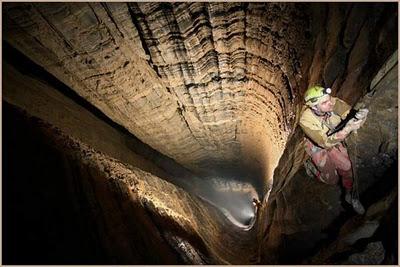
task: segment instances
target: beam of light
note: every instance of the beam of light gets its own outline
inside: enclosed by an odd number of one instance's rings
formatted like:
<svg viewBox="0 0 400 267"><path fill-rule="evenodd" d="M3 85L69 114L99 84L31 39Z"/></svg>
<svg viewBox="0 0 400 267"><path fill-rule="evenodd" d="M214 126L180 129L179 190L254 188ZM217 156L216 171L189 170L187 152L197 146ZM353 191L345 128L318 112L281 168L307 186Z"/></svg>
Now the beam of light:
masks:
<svg viewBox="0 0 400 267"><path fill-rule="evenodd" d="M259 199L258 195L255 189L250 184L224 178L217 177L204 182L196 191L199 196L220 210L232 224L244 230L248 230L251 229L255 222L256 218L256 209L253 203L253 199Z"/></svg>

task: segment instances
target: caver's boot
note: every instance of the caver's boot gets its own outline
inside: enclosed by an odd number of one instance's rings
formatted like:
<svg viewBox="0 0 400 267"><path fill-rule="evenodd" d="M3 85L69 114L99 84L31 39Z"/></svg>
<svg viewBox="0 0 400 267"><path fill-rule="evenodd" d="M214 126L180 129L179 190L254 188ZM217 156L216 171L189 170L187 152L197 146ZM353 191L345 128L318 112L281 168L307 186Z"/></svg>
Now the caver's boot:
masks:
<svg viewBox="0 0 400 267"><path fill-rule="evenodd" d="M357 214L361 215L365 213L365 210L363 206L359 200L360 199L353 198L351 202L351 204L353 208L353 209Z"/></svg>
<svg viewBox="0 0 400 267"><path fill-rule="evenodd" d="M361 215L365 213L365 210L363 206L359 200L360 199L354 198L353 199L352 195L351 191L346 191L345 200L346 202L352 206L354 211L358 214Z"/></svg>

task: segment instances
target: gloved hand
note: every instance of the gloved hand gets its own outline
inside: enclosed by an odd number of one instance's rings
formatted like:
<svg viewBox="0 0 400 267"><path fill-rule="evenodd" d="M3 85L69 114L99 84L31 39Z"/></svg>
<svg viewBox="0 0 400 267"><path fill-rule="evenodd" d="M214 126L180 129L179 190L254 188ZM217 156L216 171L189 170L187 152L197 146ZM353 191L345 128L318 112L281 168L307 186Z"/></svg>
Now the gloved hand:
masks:
<svg viewBox="0 0 400 267"><path fill-rule="evenodd" d="M365 108L364 109L360 109L356 114L355 116L357 119L362 120L367 117L369 110Z"/></svg>
<svg viewBox="0 0 400 267"><path fill-rule="evenodd" d="M350 133L351 132L359 129L365 120L364 119L358 120L356 118L352 118L354 119L349 120L346 125L343 129L346 133Z"/></svg>

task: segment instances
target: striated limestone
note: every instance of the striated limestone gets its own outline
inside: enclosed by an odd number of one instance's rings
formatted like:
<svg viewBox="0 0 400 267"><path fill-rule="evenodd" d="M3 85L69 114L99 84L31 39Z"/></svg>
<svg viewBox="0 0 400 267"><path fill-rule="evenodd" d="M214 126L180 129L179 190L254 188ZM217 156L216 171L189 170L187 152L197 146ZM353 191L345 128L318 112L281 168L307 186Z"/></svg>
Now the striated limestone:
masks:
<svg viewBox="0 0 400 267"><path fill-rule="evenodd" d="M299 83L299 63L307 44L302 29L308 25L304 18L305 6L275 4L235 3L114 3L42 4L10 4L6 6L6 22L5 39L12 45L24 53L97 107L112 119L123 126L145 143L187 167L205 174L210 167L217 168L240 164L258 174L254 178L265 182L270 179L294 121L293 105ZM256 135L260 140L254 141Z"/></svg>

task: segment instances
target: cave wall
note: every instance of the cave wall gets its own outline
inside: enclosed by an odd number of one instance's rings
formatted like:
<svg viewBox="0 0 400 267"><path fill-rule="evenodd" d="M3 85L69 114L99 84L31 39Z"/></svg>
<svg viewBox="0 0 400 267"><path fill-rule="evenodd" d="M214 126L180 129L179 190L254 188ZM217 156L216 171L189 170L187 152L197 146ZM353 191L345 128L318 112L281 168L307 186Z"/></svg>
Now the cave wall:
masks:
<svg viewBox="0 0 400 267"><path fill-rule="evenodd" d="M9 3L4 6L5 29L3 38L14 47L21 51L146 144L188 168L204 175L212 175L225 169L245 169L244 173L251 173L249 179L257 182L269 190L272 184L272 175L290 134L294 128L303 94L308 84L318 83L332 87L336 94L353 104L363 94L376 70L391 53L396 39L396 5L372 3L313 4L301 3L123 3Z"/></svg>
<svg viewBox="0 0 400 267"><path fill-rule="evenodd" d="M359 186L360 192L364 192L380 179L382 178L387 170L397 162L398 146L398 52L396 51L385 63L372 81L369 89L369 93L360 99L360 104L365 105L369 108L370 112L368 120L365 124L348 142L348 147L356 158L358 167L357 172L360 181Z"/></svg>
<svg viewBox="0 0 400 267"><path fill-rule="evenodd" d="M312 5L313 12L312 21L314 41L314 50L312 63L309 70L309 78L308 85L317 83L332 88L334 94L352 104L358 101L367 91L373 77L385 61L390 57L397 47L397 5L393 3L382 4L378 3L331 3L327 4Z"/></svg>
<svg viewBox="0 0 400 267"><path fill-rule="evenodd" d="M162 178L190 191L188 184L188 176L195 180L192 173L174 161L143 143L125 129L111 120L97 109L39 66L10 46L6 45L2 47L5 54L3 58L3 77L8 82L3 85L3 100L28 112L31 116L35 116L60 129L67 134L110 156Z"/></svg>
<svg viewBox="0 0 400 267"><path fill-rule="evenodd" d="M338 229L347 217L351 217L351 210L343 203L342 192L339 186L326 185L311 178L306 174L302 164L307 156L304 150L303 133L299 126L289 141L274 175L274 184L263 215L267 218L264 222L262 233L263 241L261 245L263 261L290 264L299 263L300 259L310 257L318 250L323 242L330 243L326 240L336 240L332 244L315 255L312 261L302 263L315 264L337 264L339 260L332 257L340 250L349 251L351 246L341 243L350 230L344 226L346 232L340 237ZM381 67L367 88L369 93L361 98L356 106L366 106L370 111L366 123L358 131L347 138L346 142L355 170L356 183L361 201L368 210L369 207L387 205L379 212L384 213L391 209L396 209L398 204L394 201L397 195L398 158L398 56L397 49ZM360 220L366 224L373 221L381 227L385 228L382 216L376 219L372 210L373 218L355 218L347 223L361 228ZM388 252L392 249L383 236L373 238L378 241L385 240ZM397 213L392 211L388 216L397 218ZM391 236L390 240L394 240L396 236ZM288 253L291 257L287 258Z"/></svg>
<svg viewBox="0 0 400 267"><path fill-rule="evenodd" d="M6 101L58 128L69 138L130 165L121 185L118 181L120 193L114 195L115 179L93 162L98 186L107 188L100 195L104 209L98 214L114 213L105 199L111 198L114 206L123 201L127 192L134 200L125 202L136 207L134 214L142 219L150 236L127 240L133 233L125 228L142 229L129 218L123 218L120 225L110 219L106 225L118 225L114 233L126 246L121 250L113 246L108 232L101 232L102 243L111 246L106 249L110 262L232 263L279 263L292 251L292 263L300 260L302 249L307 252L322 237L321 230L343 211L342 207L325 201L324 197L329 196L330 201L339 201L339 191L333 187L327 188L306 179L301 167L304 156L302 149L302 133L297 124L303 94L308 85L316 83L332 87L335 94L353 104L372 89L369 85L377 72L397 47L397 4L391 3L8 3L3 4L4 31L3 42L18 50L143 142L198 174L209 176L228 168L247 173L249 177L240 177L259 185L264 196L258 222L250 233L235 229L212 207L177 187L158 178L171 179L171 174L155 163L161 154L150 160L123 146L131 140L126 133L122 135L54 92L50 93L42 82L22 76L11 65L5 65L4 77L8 80L4 97ZM376 115L372 120L376 123L385 118L387 128L370 144L371 151L379 151L376 165L388 161L386 154L394 155L393 124L396 107L385 102L375 107ZM305 195L315 195L323 205L312 208L315 215L325 214L321 226L299 211L314 201L297 201ZM146 238L161 240L157 251L163 258L152 259L152 254L134 247L143 242L145 249L152 246ZM132 179L149 185L132 191L128 185ZM377 127L372 123L360 135L365 141ZM88 159L81 154L72 165L86 164ZM199 185L196 179L184 176L188 184ZM115 211L121 219L131 208ZM172 234L161 229L170 229L170 223L179 229ZM85 124L91 124L98 132L85 131ZM373 183L373 179L360 185L364 191ZM302 241L310 239L309 246L302 246ZM366 160L377 154L361 155ZM362 167L361 172L368 173L370 169ZM92 177L85 172L78 177ZM133 179L130 172L140 173ZM327 206L331 214L323 213ZM84 187L90 192L93 186ZM243 250L250 251L243 257ZM164 203L169 205L166 213ZM57 141L58 146L66 141Z"/></svg>
<svg viewBox="0 0 400 267"><path fill-rule="evenodd" d="M361 4L347 3L339 4L312 4L312 33L314 44L314 55L309 69L308 84L319 84L332 88L334 94L353 105L358 102L363 102L362 97L373 90L377 82L381 81L381 86L386 87L391 84L382 94L387 96L386 100L372 109L369 120L361 131L364 138L351 138L349 145L352 151L356 143L363 148L360 153L364 155L359 167L360 176L365 178L360 184L360 192L369 187L378 179L382 179L382 171L375 172L378 165L384 162L389 162L382 169L386 169L394 160L397 148L394 144L397 139L397 119L397 97L392 95L397 93L397 68L392 68L389 76L382 82L383 74L378 72L388 72L385 61L392 57L392 61L397 61L397 52L393 54L397 47L397 13L395 4L381 5L375 3ZM271 194L265 201L267 204L264 212L266 219L259 237L264 240L260 246L263 261L275 263L285 260L289 263L295 263L297 258L305 257L321 239L327 236L320 231L329 225L344 211L340 205L330 204L341 200L338 188L325 188L321 185L315 185L301 177L307 176L301 167L306 156L303 149L303 133L298 126L291 135L275 172ZM296 200L303 195L314 196L300 205ZM386 127L380 127L379 120L388 121ZM379 152L379 148L383 143L385 148L386 152ZM289 253L293 256L288 260L285 253ZM308 239L307 246L301 244ZM324 212L327 207L330 213ZM331 202L325 201L326 196ZM297 108L298 115L301 106ZM308 88L304 86L303 92ZM317 214L318 218L311 216ZM375 100L377 104L381 100ZM321 201L326 203L321 205Z"/></svg>
<svg viewBox="0 0 400 267"><path fill-rule="evenodd" d="M272 172L282 151L294 119L292 109L300 83L301 61L309 37L303 30L308 24L306 17L308 7L304 5L241 3L164 3L103 3L10 4L4 6L5 29L4 34L5 40L43 67L145 143L187 167L207 173L211 165L231 167L240 164L254 172L258 179L263 181L270 180Z"/></svg>
<svg viewBox="0 0 400 267"><path fill-rule="evenodd" d="M64 95L48 83L31 74L24 74L14 66L6 61L3 61L3 77L7 82L3 88L3 100L24 110L28 111L30 115L38 117L54 126L59 128L69 135L73 136L86 143L95 149L99 150L113 157L129 164L135 166L159 176L168 177L167 174L152 162L139 155L129 148L128 145L130 138L97 117L89 111L83 106L78 104L72 99Z"/></svg>
<svg viewBox="0 0 400 267"><path fill-rule="evenodd" d="M6 230L3 237L3 264L108 264L140 262L144 263L179 262L177 257L160 236L159 232L143 209L138 203L130 200L136 196L128 191L124 183L109 177L115 175L115 171L104 172L86 157L86 162L78 152L70 148L78 145L71 140L65 140L58 130L36 118L30 117L20 109L3 102L3 145L3 186L8 189L3 192L3 226ZM148 254L150 250L158 252L158 256ZM103 168L110 168L110 164L104 164ZM94 153L86 150L85 153Z"/></svg>
<svg viewBox="0 0 400 267"><path fill-rule="evenodd" d="M255 229L245 232L235 228L227 230L230 223L216 208L180 188L153 175L101 153L57 128L8 103L3 102L4 118L3 125L6 130L3 141L5 145L3 161L4 169L3 181L7 191L4 195L4 222L7 232L3 240L6 248L3 252L4 263L11 264L176 264L228 263L247 264L256 262ZM245 246L250 253L245 257L239 253Z"/></svg>
<svg viewBox="0 0 400 267"><path fill-rule="evenodd" d="M257 229L245 232L235 228L226 230L232 223L213 206L189 193L198 190L195 177L181 171L176 164L163 158L161 154L149 154L133 137L100 116L82 102L76 103L76 98L55 87L64 85L47 81L37 72L32 73L7 58L3 63L3 77L8 81L3 88L3 128L5 132L3 143L7 144L3 149L5 171L3 175L7 192L3 201L10 204L5 209L5 229L9 229L5 239L4 262L12 264L105 264L150 264L251 263L257 262L256 245L253 240ZM237 252L245 246L249 252L248 257L243 257ZM50 257L42 254L44 250L49 251ZM71 251L70 257L66 257L65 250ZM196 188L187 188L188 183ZM181 181L190 177L191 181ZM16 54L11 53L12 60ZM240 241L241 246L234 245ZM26 253L26 257L19 256Z"/></svg>
<svg viewBox="0 0 400 267"><path fill-rule="evenodd" d="M82 249L79 245L70 259L61 256L63 249L73 248L79 240L74 232L78 230L70 227L56 229L56 225L67 218L62 214L59 221L53 221L50 212L39 214L26 214L31 207L26 192L21 192L22 204L13 206L18 212L19 216L10 216L6 226L15 224L6 241L8 245L12 239L24 240L23 233L31 234L36 239L42 239L30 253L31 257L25 259L27 263L58 263L73 264L85 262L89 264L102 263L193 263L243 263L256 262L255 252L249 253L248 257L239 256L236 249L228 249L224 244L235 244L239 239L249 250L255 250L255 244L251 244L254 234L236 229L226 232L223 227L231 223L221 216L214 207L199 200L194 201L182 196L182 187L188 192L194 191L198 188L187 188L187 185L196 186L196 177L180 170L177 164L163 159L161 154L150 154L134 138L96 112L91 106L65 91L65 84L55 82L53 77L43 74L39 67L11 49L7 49L8 54L3 62L3 76L7 82L3 88L3 105L9 107L3 110L9 117L4 127L13 138L13 142L3 141L12 144L16 144L23 133L36 131L32 138L26 139L24 143L14 148L16 152L10 157L11 144L5 150L5 156L13 163L4 175L8 179L16 179L13 189L23 182L20 177L26 179L40 177L46 181L55 176L64 183L73 187L77 182L82 189L77 193L73 189L67 192L61 191L51 182L46 186L53 192L43 192L44 188L32 181L28 181L34 190L54 203L50 208L57 209L57 205L62 205L77 217L76 227L92 227L90 233L84 237L90 240L87 251L78 252ZM76 147L66 144L70 137L78 143L105 154L132 167L136 167L157 176L148 187L142 189L143 199L126 200L127 184L111 178L116 173L108 173L113 167L105 167L87 157L98 152L76 151ZM21 226L17 220L25 220L27 216L33 216L28 221L34 221L33 227L43 224L53 224L50 234L45 234L40 230L31 228L21 234L17 234ZM24 245L16 244L7 251L6 262L22 264L24 259L20 258L16 252L28 250L31 244L29 240ZM46 247L46 243L57 243L56 237L71 234L68 241L60 241L51 259L38 252ZM46 165L47 157L66 158L65 162L54 164L48 176L43 177L36 165ZM29 126L22 129L11 123L12 118L21 116L18 112L12 110L17 107L34 119L20 118L19 123L23 124L30 120L39 120L40 123L28 122ZM27 165L24 172L33 172L27 177L17 170L16 164L25 164L31 158L37 159ZM163 203L171 203L170 210L178 211L169 217L165 215ZM176 220L184 220L191 226L189 230L177 225ZM132 218L126 218L125 213L132 213L140 223L132 222ZM76 195L63 201L55 196ZM87 207L87 203L81 199L96 203L96 207ZM152 242L162 243L157 249L152 248ZM132 239L133 232L142 232L140 236ZM122 208L113 210L121 202L125 203ZM30 150L27 144L36 144L36 148ZM49 205L44 202L36 201L38 206ZM185 207L192 206L191 212L181 206L180 201ZM149 175L140 174L149 183ZM172 186L157 177L175 183ZM199 248L205 254L201 258L198 254ZM147 215L147 211L153 213L150 220ZM104 221L97 221L99 216L105 217ZM124 243L122 248L113 243ZM15 205L15 199L10 199L6 198ZM19 158L20 153L24 153L25 157ZM52 140L50 144L42 139ZM182 178L192 180L181 182ZM62 137L54 128L62 132ZM153 197L153 189L156 193L157 197ZM193 230L194 225L201 229ZM44 121L47 126L40 126ZM89 184L87 180L95 180ZM153 220L158 222L153 226ZM88 221L93 225L87 226Z"/></svg>

